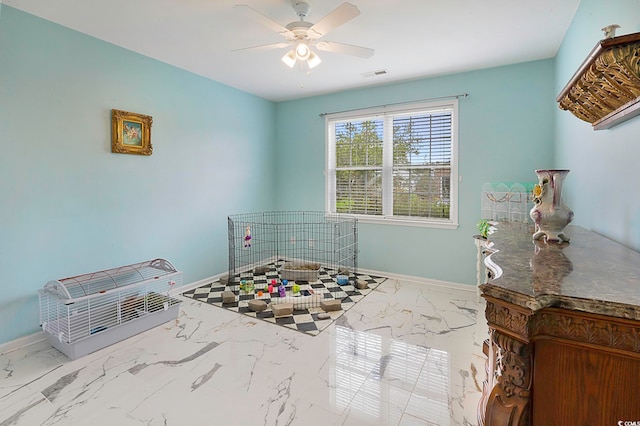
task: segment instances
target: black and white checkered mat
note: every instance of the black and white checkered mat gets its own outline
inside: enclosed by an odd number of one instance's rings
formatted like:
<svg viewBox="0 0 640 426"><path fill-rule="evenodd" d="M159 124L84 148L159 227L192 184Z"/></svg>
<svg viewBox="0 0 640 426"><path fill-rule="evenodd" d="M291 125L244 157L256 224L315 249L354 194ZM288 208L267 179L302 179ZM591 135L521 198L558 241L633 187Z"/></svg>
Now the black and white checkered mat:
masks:
<svg viewBox="0 0 640 426"><path fill-rule="evenodd" d="M338 285L336 281L337 271L330 269L320 268L318 280L310 282L304 281L295 282L289 281L286 287L286 302L294 302L294 310L292 315L276 318L270 307L272 303L278 303L280 298L277 288L281 283L280 275L278 271L283 262L276 262L269 265L269 270L265 274L255 275L250 271L246 273L238 274L236 282L224 285L217 281L183 293L183 296L270 322L312 335L318 334L380 284L387 279L363 274L350 274L348 285ZM341 301L342 310L329 312L330 319L318 319L318 314L325 312L317 303L305 302L313 298L302 296L309 293L316 295L312 300L317 301L323 299L337 299ZM254 299L263 299L267 304L267 309L261 312L254 312L248 308L249 301ZM253 281L254 285L253 291L247 292L240 290L238 283L239 280ZM234 293L236 300L232 303L222 303L222 295L223 291L230 291ZM368 284L368 288L358 290L355 286L356 280L365 280ZM301 292L301 296L293 295L293 284L299 284ZM268 285L275 281L276 287L271 294L268 290Z"/></svg>

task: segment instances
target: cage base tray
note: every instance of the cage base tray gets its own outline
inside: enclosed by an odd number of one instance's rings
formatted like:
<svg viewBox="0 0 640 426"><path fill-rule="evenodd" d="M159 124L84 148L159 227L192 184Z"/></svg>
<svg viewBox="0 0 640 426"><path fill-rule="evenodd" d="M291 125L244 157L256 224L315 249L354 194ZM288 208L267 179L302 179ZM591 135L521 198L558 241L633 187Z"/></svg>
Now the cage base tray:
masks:
<svg viewBox="0 0 640 426"><path fill-rule="evenodd" d="M157 310L146 314L134 320L127 321L117 326L108 328L96 327L90 336L72 343L62 342L50 333L46 333L48 342L58 350L63 353L69 358L73 360L94 352L138 334L156 327L177 318L179 311L180 303L169 306L167 310Z"/></svg>

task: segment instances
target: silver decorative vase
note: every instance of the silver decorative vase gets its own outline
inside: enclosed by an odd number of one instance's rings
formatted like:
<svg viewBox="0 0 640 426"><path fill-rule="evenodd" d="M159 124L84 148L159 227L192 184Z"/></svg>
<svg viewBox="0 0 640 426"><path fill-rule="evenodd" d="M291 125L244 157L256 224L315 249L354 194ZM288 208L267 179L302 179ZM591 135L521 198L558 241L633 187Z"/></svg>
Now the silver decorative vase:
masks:
<svg viewBox="0 0 640 426"><path fill-rule="evenodd" d="M570 170L536 170L539 182L534 188L534 205L530 212L530 216L533 220L535 225L535 231L533 235L533 240L538 240L544 237L547 242L568 242L569 238L564 233L564 229L573 219L574 212L566 206L562 199L562 188L564 180Z"/></svg>

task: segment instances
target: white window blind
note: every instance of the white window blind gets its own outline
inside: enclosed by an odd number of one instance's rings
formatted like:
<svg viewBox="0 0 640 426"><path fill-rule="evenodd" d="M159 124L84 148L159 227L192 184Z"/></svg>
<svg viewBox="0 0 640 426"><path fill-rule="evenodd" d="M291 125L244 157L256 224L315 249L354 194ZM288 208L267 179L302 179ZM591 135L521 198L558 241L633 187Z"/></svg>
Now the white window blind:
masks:
<svg viewBox="0 0 640 426"><path fill-rule="evenodd" d="M457 183L456 128L457 100L451 100L445 103L426 104L381 111L358 111L327 116L327 204L331 212L357 215L368 218L451 225L457 225Z"/></svg>

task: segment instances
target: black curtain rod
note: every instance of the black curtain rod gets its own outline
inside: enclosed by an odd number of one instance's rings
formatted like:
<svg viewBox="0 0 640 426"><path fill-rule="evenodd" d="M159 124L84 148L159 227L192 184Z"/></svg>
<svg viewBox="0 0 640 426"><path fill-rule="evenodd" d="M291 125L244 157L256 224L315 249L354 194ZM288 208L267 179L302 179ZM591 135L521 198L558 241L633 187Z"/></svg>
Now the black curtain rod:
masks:
<svg viewBox="0 0 640 426"><path fill-rule="evenodd" d="M464 98L470 95L467 93L461 93L463 94L454 95L439 97L428 98L410 101L380 105L362 108L331 112L324 112L319 114L320 117L324 117L327 115L347 112L358 111L362 109L377 108L385 108L391 106L406 105L414 103L437 100L450 99L456 98L454 99Z"/></svg>

